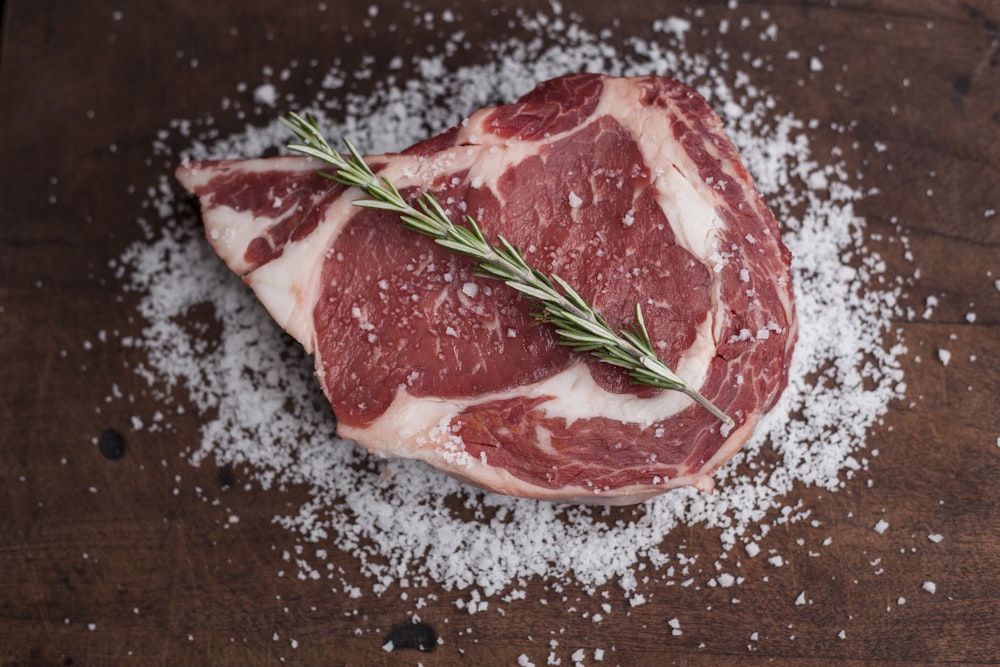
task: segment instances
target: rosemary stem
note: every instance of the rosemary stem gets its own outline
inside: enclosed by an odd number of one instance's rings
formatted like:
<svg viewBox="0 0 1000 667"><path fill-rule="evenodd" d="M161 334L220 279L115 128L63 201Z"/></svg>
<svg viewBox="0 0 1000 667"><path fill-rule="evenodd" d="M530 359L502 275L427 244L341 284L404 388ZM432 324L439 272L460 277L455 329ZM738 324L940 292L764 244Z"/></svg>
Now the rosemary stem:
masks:
<svg viewBox="0 0 1000 667"><path fill-rule="evenodd" d="M319 172L324 176L345 185L359 188L372 198L356 200L354 204L362 207L390 211L399 215L404 227L428 236L444 247L477 260L477 273L500 281L541 305L540 318L554 325L560 343L582 353L589 353L604 362L627 369L633 381L649 386L682 392L726 424L732 426L733 420L671 370L656 354L644 323L641 308L637 303L635 323L617 333L566 281L555 275L547 276L528 264L521 251L502 236L498 236L496 246L487 242L477 222L470 216L465 216L465 226L455 225L432 194L424 193L417 198L415 206L408 202L391 182L376 175L350 140L345 140L349 158L334 150L320 132L315 118L293 113L280 119L302 142L288 145L290 150L313 157L333 167L334 172Z"/></svg>

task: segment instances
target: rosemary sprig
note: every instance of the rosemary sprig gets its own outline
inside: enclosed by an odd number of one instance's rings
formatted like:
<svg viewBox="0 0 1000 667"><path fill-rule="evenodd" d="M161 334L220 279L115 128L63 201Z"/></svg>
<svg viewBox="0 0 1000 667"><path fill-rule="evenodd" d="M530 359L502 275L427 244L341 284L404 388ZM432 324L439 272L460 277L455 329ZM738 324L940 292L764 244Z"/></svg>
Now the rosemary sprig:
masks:
<svg viewBox="0 0 1000 667"><path fill-rule="evenodd" d="M636 321L617 333L572 287L557 275L547 276L528 264L519 249L498 234L496 246L487 242L477 222L471 216L465 215L465 226L453 224L432 193L423 193L417 198L415 206L405 200L394 185L386 179L377 177L352 143L346 139L347 157L334 150L322 135L314 116L292 113L280 119L296 136L301 143L288 144L290 150L316 158L332 166L335 171L319 173L337 182L363 190L370 198L353 201L356 206L389 211L398 214L404 227L433 238L439 245L478 261L478 274L499 280L537 303L540 308L538 316L554 326L560 342L578 352L592 354L604 362L627 369L633 381L645 385L684 393L725 423L732 426L734 421L673 372L656 354L645 326L640 305L636 305Z"/></svg>

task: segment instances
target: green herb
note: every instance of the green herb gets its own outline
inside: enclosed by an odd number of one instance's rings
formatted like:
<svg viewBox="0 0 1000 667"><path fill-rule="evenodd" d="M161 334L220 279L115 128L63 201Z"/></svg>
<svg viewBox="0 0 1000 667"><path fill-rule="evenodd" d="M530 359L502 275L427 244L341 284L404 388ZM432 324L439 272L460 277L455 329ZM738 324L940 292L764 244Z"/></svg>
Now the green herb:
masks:
<svg viewBox="0 0 1000 667"><path fill-rule="evenodd" d="M320 132L315 117L293 113L280 120L303 142L288 145L290 150L316 158L334 167L334 172L319 172L324 176L339 183L361 189L371 198L353 201L356 206L389 211L398 214L404 227L428 236L444 247L478 261L477 273L499 280L537 303L539 318L553 325L560 343L582 353L590 353L604 362L627 369L633 381L644 385L683 392L729 426L734 421L673 372L655 353L645 326L640 306L636 305L636 321L617 332L567 283L556 275L547 276L529 265L519 249L499 235L495 246L488 243L477 223L471 216L465 216L465 227L450 221L432 193L421 194L414 205L406 201L393 184L376 176L352 143L346 139L347 157L332 148Z"/></svg>

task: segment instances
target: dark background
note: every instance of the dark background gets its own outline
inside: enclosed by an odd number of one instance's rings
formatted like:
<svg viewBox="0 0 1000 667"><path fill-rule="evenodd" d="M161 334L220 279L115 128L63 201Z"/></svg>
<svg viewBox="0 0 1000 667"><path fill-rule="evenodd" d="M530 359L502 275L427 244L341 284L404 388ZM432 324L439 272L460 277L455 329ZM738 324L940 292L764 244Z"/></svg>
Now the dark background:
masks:
<svg viewBox="0 0 1000 667"><path fill-rule="evenodd" d="M734 29L726 36L732 54L816 53L820 44L824 72L804 82L781 65L756 75L787 112L848 129L839 139L820 131L813 146L821 156L838 142L857 141L854 167L878 194L857 203L873 234L908 236L913 262L886 241L887 274L904 276L904 303L916 313L894 322L909 349L902 359L908 390L869 437L879 452L867 471L833 494L806 488L795 491L823 531L783 526L766 539L791 561L777 570L760 558L743 560L744 583L734 588L676 587L633 609L611 595L614 610L599 624L573 610L599 604L569 582L554 596L551 582L529 581L527 600L468 616L453 604L463 593L429 588L421 615L444 640L434 653L380 649L390 629L409 619L413 604L374 595L349 553L330 556L366 593L357 600L330 593L327 583L297 581L282 556L295 539L270 520L308 497L302 488L264 491L241 484L243 471L189 466L178 454L198 440L199 416L175 419L176 433L131 432L129 416L155 405L102 404L111 384L147 403L141 380L132 372L142 355L113 341L85 349L97 330L135 332L134 295L124 298L109 262L143 235L136 218L152 218L131 186L164 169L150 161L151 143L173 118L201 118L242 82L261 82L263 67L372 54L421 53L439 36L425 29L401 41L365 27L369 2L304 3L283 1L127 3L88 2L6 2L0 68L0 554L0 665L515 664L522 653L541 666L551 653L567 666L576 648L586 648L585 664L996 664L1000 659L999 369L1000 215L984 213L1000 207L1000 2L923 0L756 2L707 2L690 39L725 16L768 17L781 28L774 44ZM591 31L621 20L620 34L649 35L652 20L690 11L685 2L567 2ZM486 4L424 0L420 11L453 8L469 38L468 62L484 61L476 40L517 32L488 15ZM109 426L126 433L127 453L117 462L102 458L92 440ZM698 527L669 537L692 553L718 551L718 536ZM413 22L413 9L381 5L377 21ZM311 100L307 66L283 86ZM921 316L928 295L941 301L928 319ZM242 129L233 118L221 121L223 134ZM808 555L827 534L833 539L815 558ZM882 516L890 521L885 535L871 529ZM947 366L936 358L940 346L954 355ZM681 619L683 635L671 635L670 618ZM239 525L225 527L229 512L241 516ZM605 648L604 662L594 662L593 648ZM926 579L937 583L933 595L920 588ZM812 604L794 604L804 589Z"/></svg>

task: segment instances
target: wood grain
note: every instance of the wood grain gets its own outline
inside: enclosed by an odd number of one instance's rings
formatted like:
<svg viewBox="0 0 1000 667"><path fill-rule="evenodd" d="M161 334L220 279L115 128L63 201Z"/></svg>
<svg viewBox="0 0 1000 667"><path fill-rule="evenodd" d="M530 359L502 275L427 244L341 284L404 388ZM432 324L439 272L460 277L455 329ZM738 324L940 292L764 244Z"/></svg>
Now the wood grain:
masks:
<svg viewBox="0 0 1000 667"><path fill-rule="evenodd" d="M408 620L413 604L401 604L398 590L351 599L322 582L299 581L283 556L295 540L271 519L306 500L307 490L246 487L249 471L190 465L178 455L196 444L201 420L194 412L179 418L170 434L131 429L130 415L154 411L135 369L143 355L119 342L136 329L135 296L123 293L110 262L144 234L137 219L156 220L143 206L148 175L168 171L149 152L158 131L177 118L200 118L262 77L263 68L340 57L349 66L359 54L424 53L436 32L414 29L397 39L367 27L369 2L292 3L273 0L125 4L99 0L74 2L6 2L0 80L0 384L0 665L116 665L120 664L515 665L522 654L543 665L550 653L567 666L575 649L587 648L585 664L658 665L996 664L1000 659L1000 409L1000 288L1000 4L989 1L888 0L771 2L705 3L698 17L682 2L579 2L571 8L592 31L621 21L616 33L650 37L652 20L678 14L692 19L691 45L714 35L720 19L732 17L726 50L736 59L768 56L771 70L753 73L789 113L816 121L817 156L854 141L848 160L874 194L856 204L911 314L893 321L908 349L902 360L908 391L870 435L870 468L835 493L801 487L796 493L815 525L784 525L766 538L789 562L777 569L762 558L742 560L743 584L732 588L671 587L634 609L618 598L599 624L577 611L596 607L592 596L571 582L530 581L527 604L492 603L487 613L464 615L453 605L462 592L433 588L409 592L429 599L420 614L444 640L433 654L380 648L391 627ZM425 0L422 10L454 9L472 42L512 28L492 18L486 5ZM685 527L663 547L710 552L719 543L712 531ZM107 427L127 434L125 457L103 459L92 442ZM302 67L287 85L306 100L321 70ZM740 15L779 26L776 41L737 28ZM348 580L368 588L351 554L331 555ZM414 23L411 8L381 5L376 21ZM786 53L822 53L823 71L811 75ZM113 385L135 402L104 400ZM672 637L667 619L681 618L683 635ZM471 48L462 58L481 62L490 54ZM927 318L922 315L929 295L940 303ZM890 523L884 535L871 530L881 517ZM104 344L95 338L100 330L119 333ZM953 355L946 366L937 357L942 347ZM927 579L937 583L934 595L920 588ZM522 6L550 12L548 2Z"/></svg>

